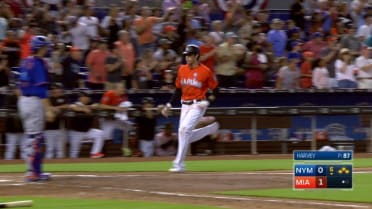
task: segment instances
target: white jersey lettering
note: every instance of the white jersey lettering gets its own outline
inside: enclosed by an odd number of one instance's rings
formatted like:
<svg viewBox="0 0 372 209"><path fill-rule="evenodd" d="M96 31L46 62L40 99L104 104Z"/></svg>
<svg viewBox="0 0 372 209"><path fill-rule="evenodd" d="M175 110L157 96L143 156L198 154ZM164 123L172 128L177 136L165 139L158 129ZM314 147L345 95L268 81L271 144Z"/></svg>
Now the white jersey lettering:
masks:
<svg viewBox="0 0 372 209"><path fill-rule="evenodd" d="M194 78L195 79L182 79L181 81L181 85L187 85L194 86L198 88L201 88L202 87L202 83Z"/></svg>

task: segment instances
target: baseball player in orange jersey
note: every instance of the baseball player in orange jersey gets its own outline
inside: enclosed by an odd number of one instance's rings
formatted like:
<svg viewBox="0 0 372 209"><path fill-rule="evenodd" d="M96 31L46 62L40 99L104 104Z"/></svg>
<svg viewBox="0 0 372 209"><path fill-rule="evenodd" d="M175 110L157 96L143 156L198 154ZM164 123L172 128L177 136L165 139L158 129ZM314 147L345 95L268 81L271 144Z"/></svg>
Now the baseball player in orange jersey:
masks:
<svg viewBox="0 0 372 209"><path fill-rule="evenodd" d="M178 137L178 148L177 155L173 163L173 167L168 170L171 172L185 172L185 167L184 162L187 152L190 143L197 141L208 135L215 134L219 128L219 124L214 121L208 125L200 128L194 129L202 119L209 105L209 101L213 101L215 98L214 93L207 98L206 94L209 89L216 90L218 83L214 74L209 68L204 65L199 63L200 53L199 47L195 45L188 45L183 53L186 60L186 64L179 67L175 84L176 86L176 90L169 102L164 107L162 110L162 114L167 117L174 100L181 95L181 113L179 122Z"/></svg>

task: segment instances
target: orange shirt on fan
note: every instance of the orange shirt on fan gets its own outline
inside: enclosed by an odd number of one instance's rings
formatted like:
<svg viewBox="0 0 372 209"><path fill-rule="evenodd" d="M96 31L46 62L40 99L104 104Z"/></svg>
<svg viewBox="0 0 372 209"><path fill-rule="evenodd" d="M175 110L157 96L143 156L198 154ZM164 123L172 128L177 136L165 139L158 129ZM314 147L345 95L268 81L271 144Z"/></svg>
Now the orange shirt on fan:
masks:
<svg viewBox="0 0 372 209"><path fill-rule="evenodd" d="M121 103L128 100L126 96L127 95L118 95L112 90L107 90L103 95L101 100L101 104L103 104L113 106L117 106Z"/></svg>
<svg viewBox="0 0 372 209"><path fill-rule="evenodd" d="M215 56L210 56L210 57L206 59L203 61L200 62L205 65L211 70L214 72L215 60ZM200 56L202 56L209 53L217 48L213 46L203 45L201 45L200 48Z"/></svg>
<svg viewBox="0 0 372 209"><path fill-rule="evenodd" d="M183 100L206 99L206 94L209 89L214 89L217 87L218 83L214 73L210 69L201 63L199 66L193 69L190 69L189 65L181 65L179 68L175 84L176 88L180 88L182 92L182 96L181 99Z"/></svg>

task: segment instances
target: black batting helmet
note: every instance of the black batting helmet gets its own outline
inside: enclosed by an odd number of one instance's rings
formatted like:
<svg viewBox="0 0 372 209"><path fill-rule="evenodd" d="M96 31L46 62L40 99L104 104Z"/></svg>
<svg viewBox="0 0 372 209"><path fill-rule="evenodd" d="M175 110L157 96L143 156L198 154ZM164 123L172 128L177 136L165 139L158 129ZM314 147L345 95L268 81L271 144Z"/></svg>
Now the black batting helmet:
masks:
<svg viewBox="0 0 372 209"><path fill-rule="evenodd" d="M195 55L199 56L200 54L200 50L198 46L197 45L189 44L191 45L187 45L183 53L183 55Z"/></svg>

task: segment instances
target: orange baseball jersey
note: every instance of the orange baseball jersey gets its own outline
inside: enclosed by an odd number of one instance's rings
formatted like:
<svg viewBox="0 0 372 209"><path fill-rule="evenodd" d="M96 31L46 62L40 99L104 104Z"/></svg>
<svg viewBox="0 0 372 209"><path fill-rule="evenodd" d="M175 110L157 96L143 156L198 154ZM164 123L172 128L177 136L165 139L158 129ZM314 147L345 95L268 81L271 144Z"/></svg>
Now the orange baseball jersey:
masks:
<svg viewBox="0 0 372 209"><path fill-rule="evenodd" d="M176 82L175 81L176 88L180 88L182 91L182 95L181 99L184 100L206 99L206 92L210 89L214 89L217 87L218 83L214 73L210 69L201 63L199 66L191 70L188 65L180 65L178 72Z"/></svg>
<svg viewBox="0 0 372 209"><path fill-rule="evenodd" d="M127 99L126 95L118 95L112 90L108 90L110 91L105 92L101 100L101 104L109 105L113 106L117 106L122 102L127 101Z"/></svg>

